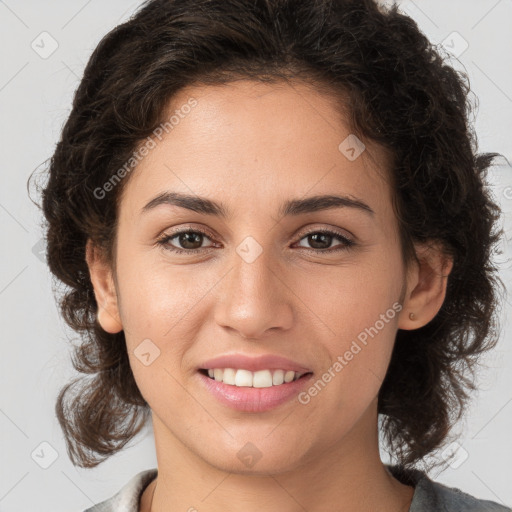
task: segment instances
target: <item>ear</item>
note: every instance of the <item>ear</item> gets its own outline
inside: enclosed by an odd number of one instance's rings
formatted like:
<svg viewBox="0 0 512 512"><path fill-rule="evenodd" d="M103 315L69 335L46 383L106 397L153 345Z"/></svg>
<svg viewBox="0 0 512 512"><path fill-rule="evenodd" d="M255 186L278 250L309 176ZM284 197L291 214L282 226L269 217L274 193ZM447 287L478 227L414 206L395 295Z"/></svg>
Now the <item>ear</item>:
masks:
<svg viewBox="0 0 512 512"><path fill-rule="evenodd" d="M93 285L96 301L98 305L97 319L101 326L106 332L114 334L119 332L123 329L119 313L117 295L110 265L106 262L101 250L88 239L86 246L86 259L90 274L91 281Z"/></svg>
<svg viewBox="0 0 512 512"><path fill-rule="evenodd" d="M414 244L418 261L414 261L408 269L407 276L407 287L403 303L403 308L399 315L398 329L411 330L424 326L436 316L445 299L448 277L453 267L453 257L443 252L442 245L431 241ZM413 313L413 320L409 317Z"/></svg>

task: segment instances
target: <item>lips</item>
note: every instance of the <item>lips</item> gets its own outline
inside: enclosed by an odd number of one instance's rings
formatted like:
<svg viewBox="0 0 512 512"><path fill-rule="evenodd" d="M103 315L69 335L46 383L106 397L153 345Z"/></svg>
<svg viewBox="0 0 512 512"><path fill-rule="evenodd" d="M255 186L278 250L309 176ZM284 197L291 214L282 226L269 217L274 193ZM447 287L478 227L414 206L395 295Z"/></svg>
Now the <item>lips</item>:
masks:
<svg viewBox="0 0 512 512"><path fill-rule="evenodd" d="M253 372L264 370L274 370L281 369L287 371L292 371L300 373L307 373L313 371L302 363L294 361L282 356L270 354L258 356L249 356L242 354L225 354L203 362L198 366L198 370L204 370L224 368L243 369Z"/></svg>
<svg viewBox="0 0 512 512"><path fill-rule="evenodd" d="M199 382L208 395L213 398L220 404L232 410L245 413L265 413L281 406L295 402L297 403L298 396L311 381L313 374L309 372L296 380L276 386L264 387L260 388L256 387L239 387L235 385L229 385L215 380L204 374L199 370L197 374Z"/></svg>
<svg viewBox="0 0 512 512"><path fill-rule="evenodd" d="M279 355L267 354L256 356L251 356L239 353L221 355L204 361L198 366L197 371L199 381L208 394L225 406L241 412L262 413L290 402L297 398L299 392L307 386L313 376L313 372L307 365ZM236 382L239 373L244 374L250 374L258 380L256 386L251 386L254 382L249 383L244 380L248 375L242 375L244 382L239 382L240 386ZM236 374L235 381L230 384L223 382L225 371ZM288 374L288 378L292 372L296 372L295 379L291 380L276 377L276 373L280 375ZM219 381L208 375L214 370L223 375L223 379ZM268 371L273 372L272 385L268 386ZM262 376L267 378L260 382Z"/></svg>

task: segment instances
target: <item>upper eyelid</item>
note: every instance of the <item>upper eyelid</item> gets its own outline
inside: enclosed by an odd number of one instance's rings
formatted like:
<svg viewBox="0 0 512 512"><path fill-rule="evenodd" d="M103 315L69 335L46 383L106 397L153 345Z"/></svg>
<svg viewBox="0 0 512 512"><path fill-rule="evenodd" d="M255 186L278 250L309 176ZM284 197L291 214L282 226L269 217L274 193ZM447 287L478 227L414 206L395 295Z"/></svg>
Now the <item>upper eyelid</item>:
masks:
<svg viewBox="0 0 512 512"><path fill-rule="evenodd" d="M192 232L197 232L202 234L207 237L211 240L216 237L207 230L208 229L199 228L191 226L186 226L182 228L178 228L174 231L168 232L169 233L164 232L158 239L167 238L173 238L183 233Z"/></svg>
<svg viewBox="0 0 512 512"><path fill-rule="evenodd" d="M341 235L354 240L355 241L357 237L351 233L348 229L339 227L322 224L318 225L313 225L313 227L306 227L296 232L295 236L304 236L310 233L320 231L329 231L340 232ZM201 226L185 225L184 226L176 227L175 230L167 233L163 232L160 236L173 236L184 232L195 231L202 233L211 238L223 238L216 235L208 228ZM172 230L175 228L169 228Z"/></svg>
<svg viewBox="0 0 512 512"><path fill-rule="evenodd" d="M307 227L298 231L294 236L295 237L300 236L301 238L311 233L321 231L331 231L335 233L340 231L339 235L349 239L355 242L358 238L346 229L332 226L321 225L319 226ZM207 228L192 226L186 226L176 228L176 230L168 233L163 233L159 238L168 236L171 237L184 232L199 232L211 238L218 238Z"/></svg>
<svg viewBox="0 0 512 512"><path fill-rule="evenodd" d="M327 227L324 226L320 227L304 228L304 231L299 231L297 235L293 235L299 242L307 236L314 233L322 232L326 232L339 238L342 242L354 244L356 243L355 237L350 233L346 235L342 233L338 233L338 231L348 231L341 228ZM190 232L198 232L206 236L215 245L215 236L211 235L207 229L193 226L186 226L181 228L177 228L174 232L161 234L163 235L159 237L159 240L166 239L170 240L183 233ZM212 248L213 246L203 248L205 249Z"/></svg>
<svg viewBox="0 0 512 512"><path fill-rule="evenodd" d="M310 234L318 232L327 231L337 236L340 236L355 242L356 237L346 229L328 226L328 227L322 226L324 227L318 227L306 228L302 231L301 229L296 236L298 236L301 238Z"/></svg>

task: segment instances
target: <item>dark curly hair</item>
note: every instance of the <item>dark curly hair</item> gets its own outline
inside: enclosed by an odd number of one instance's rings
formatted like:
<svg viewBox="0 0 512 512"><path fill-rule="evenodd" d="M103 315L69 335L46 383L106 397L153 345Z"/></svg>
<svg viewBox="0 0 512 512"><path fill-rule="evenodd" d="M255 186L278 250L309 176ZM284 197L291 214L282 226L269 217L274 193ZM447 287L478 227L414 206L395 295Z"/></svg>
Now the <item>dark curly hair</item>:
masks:
<svg viewBox="0 0 512 512"><path fill-rule="evenodd" d="M393 208L398 220L403 262L414 260L413 242L437 241L454 260L443 305L431 322L415 330L398 330L390 365L378 395L378 410L389 451L404 466L412 467L445 443L453 425L460 419L475 381L475 365L481 353L494 347L499 337L497 315L499 278L492 262L493 247L503 231L495 229L500 212L485 185L486 174L498 153L477 154L476 136L468 118L473 111L468 77L447 64L441 50L432 45L413 20L400 12L396 4L385 8L372 0L153 0L145 2L129 20L110 31L93 51L73 100L72 108L48 167L48 180L42 192L42 208L46 220L47 260L50 270L66 288L58 300L65 322L80 335L80 344L73 347L73 366L84 375L67 384L57 397L56 412L66 438L69 456L75 465L92 468L125 446L144 427L150 411L136 384L128 360L124 332L109 335L96 320L97 306L84 253L88 238L100 247L115 269L116 228L120 197L130 175L124 177L105 200L96 193L132 156L135 150L163 122L169 100L184 86L196 84L220 84L247 78L268 82L301 80L334 95L347 113L350 130L362 140L373 141L392 156L388 171L393 188Z"/></svg>

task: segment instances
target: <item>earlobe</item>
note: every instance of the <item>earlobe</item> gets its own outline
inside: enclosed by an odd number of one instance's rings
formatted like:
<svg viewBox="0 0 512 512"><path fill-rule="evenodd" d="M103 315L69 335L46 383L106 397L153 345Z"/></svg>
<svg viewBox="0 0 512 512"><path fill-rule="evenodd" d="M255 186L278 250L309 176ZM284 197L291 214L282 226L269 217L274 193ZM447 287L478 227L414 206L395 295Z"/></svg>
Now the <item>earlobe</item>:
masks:
<svg viewBox="0 0 512 512"><path fill-rule="evenodd" d="M411 330L424 326L434 318L443 304L446 294L448 278L453 266L453 258L444 252L440 244L427 242L420 244L418 242L415 246L418 262L414 263L409 270L407 277L407 289L403 303L403 308L399 316L398 329Z"/></svg>
<svg viewBox="0 0 512 512"><path fill-rule="evenodd" d="M123 328L120 317L116 290L110 266L106 261L98 247L88 240L86 246L86 259L95 296L98 307L97 315L97 319L102 328L107 332L114 334L120 332Z"/></svg>

